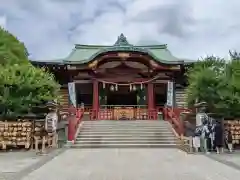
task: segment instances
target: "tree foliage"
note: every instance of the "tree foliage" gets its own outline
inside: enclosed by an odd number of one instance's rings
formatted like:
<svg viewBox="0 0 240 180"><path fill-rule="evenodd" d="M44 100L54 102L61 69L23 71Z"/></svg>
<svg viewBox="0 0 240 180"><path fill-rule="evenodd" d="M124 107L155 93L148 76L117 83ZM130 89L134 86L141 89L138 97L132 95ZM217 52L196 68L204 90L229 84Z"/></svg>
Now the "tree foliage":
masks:
<svg viewBox="0 0 240 180"><path fill-rule="evenodd" d="M7 31L0 27L0 63L1 65L12 64L20 64L25 63L23 64L29 63L28 58L28 53L26 48L23 43L19 41L16 37Z"/></svg>
<svg viewBox="0 0 240 180"><path fill-rule="evenodd" d="M240 116L240 58L239 53L235 52L230 52L231 60L227 61L218 57L210 56L196 63L190 68L186 74L188 78L189 85L186 90L187 96L187 101L189 106L191 106L197 101L205 101L208 105L211 112L220 113L226 116Z"/></svg>
<svg viewBox="0 0 240 180"><path fill-rule="evenodd" d="M46 102L57 99L60 87L58 83L55 80L53 75L45 70L33 66L29 63L27 51L23 43L19 42L15 37L6 31L2 29L0 29L0 89L0 113L3 115L12 115L25 113L30 112L34 109L33 108Z"/></svg>

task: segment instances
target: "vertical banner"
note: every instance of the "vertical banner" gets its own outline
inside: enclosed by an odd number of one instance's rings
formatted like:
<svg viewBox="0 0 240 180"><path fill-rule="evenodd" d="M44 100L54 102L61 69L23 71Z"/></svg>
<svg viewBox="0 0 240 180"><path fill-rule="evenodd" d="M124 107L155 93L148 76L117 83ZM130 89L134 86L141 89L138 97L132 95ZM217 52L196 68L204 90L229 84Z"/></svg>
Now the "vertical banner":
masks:
<svg viewBox="0 0 240 180"><path fill-rule="evenodd" d="M173 107L174 105L174 83L172 81L168 81L167 88L167 106Z"/></svg>
<svg viewBox="0 0 240 180"><path fill-rule="evenodd" d="M107 100L106 89L102 87L100 87L99 96L99 101L100 105L106 105L107 104Z"/></svg>
<svg viewBox="0 0 240 180"><path fill-rule="evenodd" d="M75 82L71 82L69 83L68 84L68 88L69 96L70 104L74 106L75 107L77 107L76 97L76 93Z"/></svg>
<svg viewBox="0 0 240 180"><path fill-rule="evenodd" d="M140 105L146 105L146 91L145 87L142 89L139 88L137 92L137 104Z"/></svg>

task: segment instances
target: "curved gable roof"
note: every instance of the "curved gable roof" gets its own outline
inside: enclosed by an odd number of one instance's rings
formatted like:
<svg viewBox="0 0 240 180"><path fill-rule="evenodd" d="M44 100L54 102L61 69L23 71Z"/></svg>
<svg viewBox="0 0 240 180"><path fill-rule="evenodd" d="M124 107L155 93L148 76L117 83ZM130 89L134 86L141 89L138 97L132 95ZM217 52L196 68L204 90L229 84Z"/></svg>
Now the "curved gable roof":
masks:
<svg viewBox="0 0 240 180"><path fill-rule="evenodd" d="M126 37L122 34L118 37L118 38L114 45L110 46L98 45L86 45L76 44L74 49L72 51L67 57L63 59L61 63L70 64L82 64L87 63L95 59L95 58L103 53L112 52L135 52L144 53L150 56L157 62L167 64L183 64L184 60L179 59L172 55L170 51L167 49L167 45L166 44L160 45L145 45L137 46L133 45L128 42Z"/></svg>

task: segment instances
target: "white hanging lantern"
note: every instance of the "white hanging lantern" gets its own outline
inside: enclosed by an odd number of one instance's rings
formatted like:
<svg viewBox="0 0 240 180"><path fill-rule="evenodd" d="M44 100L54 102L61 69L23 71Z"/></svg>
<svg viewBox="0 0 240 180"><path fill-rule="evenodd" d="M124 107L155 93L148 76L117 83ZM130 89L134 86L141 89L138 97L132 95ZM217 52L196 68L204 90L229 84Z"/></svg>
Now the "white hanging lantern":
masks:
<svg viewBox="0 0 240 180"><path fill-rule="evenodd" d="M115 91L113 90L115 89L113 85L111 85L110 88L111 91Z"/></svg>
<svg viewBox="0 0 240 180"><path fill-rule="evenodd" d="M136 91L137 87L136 89L136 85L133 85L133 89L132 87L133 91Z"/></svg>
<svg viewBox="0 0 240 180"><path fill-rule="evenodd" d="M103 89L105 89L106 85L105 86L105 82L103 82Z"/></svg>
<svg viewBox="0 0 240 180"><path fill-rule="evenodd" d="M141 86L140 87L142 91L143 88L143 84L141 82Z"/></svg>
<svg viewBox="0 0 240 180"><path fill-rule="evenodd" d="M115 90L118 91L118 85L116 83L115 88Z"/></svg>
<svg viewBox="0 0 240 180"><path fill-rule="evenodd" d="M132 85L130 83L130 91L132 91Z"/></svg>

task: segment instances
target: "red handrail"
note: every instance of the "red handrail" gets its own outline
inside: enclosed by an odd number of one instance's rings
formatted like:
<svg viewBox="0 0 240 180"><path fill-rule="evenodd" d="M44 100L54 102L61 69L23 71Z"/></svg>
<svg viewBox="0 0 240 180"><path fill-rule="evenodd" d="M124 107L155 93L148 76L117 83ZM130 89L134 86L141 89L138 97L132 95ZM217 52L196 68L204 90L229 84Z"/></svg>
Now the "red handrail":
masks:
<svg viewBox="0 0 240 180"><path fill-rule="evenodd" d="M82 119L84 112L84 110L80 108L69 108L69 112L70 116L68 118L69 123L68 124L68 141L74 141L78 126L80 123Z"/></svg>
<svg viewBox="0 0 240 180"><path fill-rule="evenodd" d="M184 134L184 125L180 118L181 113L184 112L191 112L191 110L190 109L180 108L166 108L165 107L164 112L165 119L169 121L173 126L175 130L180 136Z"/></svg>

